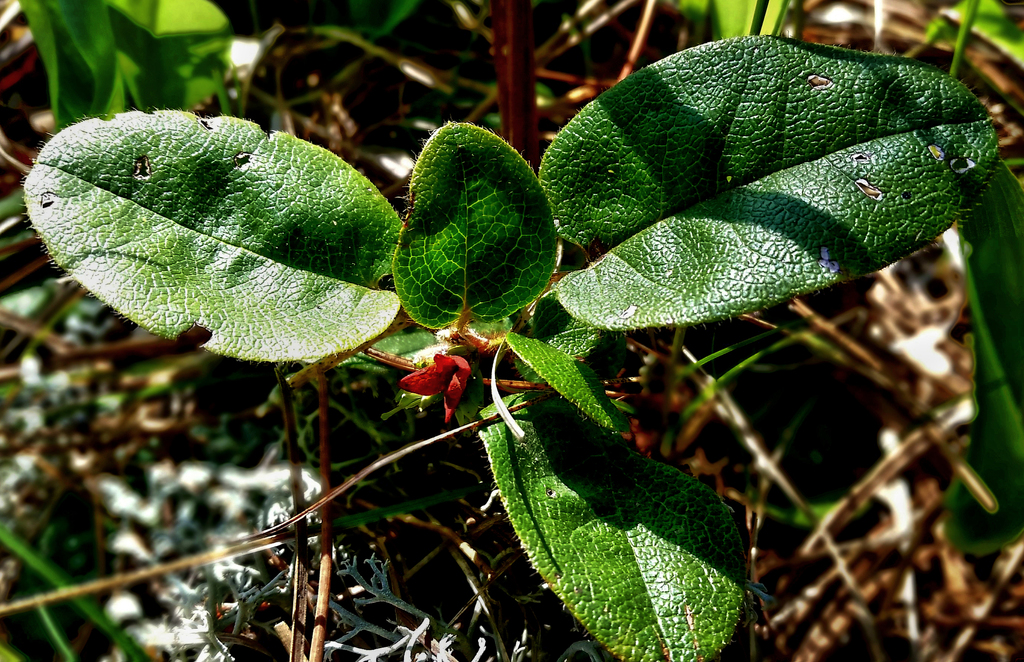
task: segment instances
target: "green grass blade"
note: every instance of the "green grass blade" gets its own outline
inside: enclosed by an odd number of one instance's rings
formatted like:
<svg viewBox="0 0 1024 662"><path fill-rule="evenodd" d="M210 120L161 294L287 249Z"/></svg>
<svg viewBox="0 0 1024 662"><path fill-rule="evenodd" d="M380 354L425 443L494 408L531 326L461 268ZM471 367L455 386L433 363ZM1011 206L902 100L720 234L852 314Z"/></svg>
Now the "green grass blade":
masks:
<svg viewBox="0 0 1024 662"><path fill-rule="evenodd" d="M55 588L63 588L74 585L75 581L53 562L39 554L26 542L0 522L0 544L17 557L27 566ZM73 599L71 603L74 609L98 628L120 648L132 662L148 662L150 659L135 640L128 635L120 626L107 616L102 607L91 598L82 597Z"/></svg>
<svg viewBox="0 0 1024 662"><path fill-rule="evenodd" d="M64 632L55 621L52 617L47 607L42 605L37 608L37 612L50 639L55 651L66 662L75 662L79 659L77 654L72 648Z"/></svg>
<svg viewBox="0 0 1024 662"><path fill-rule="evenodd" d="M979 0L968 0L966 6L966 10L962 16L953 58L950 68L950 76L957 77L960 66L963 60L965 50L978 9L979 4Z"/></svg>

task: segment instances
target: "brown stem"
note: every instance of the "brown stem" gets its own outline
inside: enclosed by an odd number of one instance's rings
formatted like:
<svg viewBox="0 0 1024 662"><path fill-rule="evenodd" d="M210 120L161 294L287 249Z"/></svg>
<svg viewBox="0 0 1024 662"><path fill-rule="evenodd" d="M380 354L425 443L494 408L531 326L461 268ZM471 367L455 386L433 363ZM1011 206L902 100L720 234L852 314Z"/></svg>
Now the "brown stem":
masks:
<svg viewBox="0 0 1024 662"><path fill-rule="evenodd" d="M295 522L295 543L291 645L290 650L290 662L304 661L306 611L307 613L308 547L307 520L303 517ZM303 510L304 506L301 472L296 434L296 426L292 393L282 370L278 366L276 373L280 385L282 400L282 412L285 424L285 436L291 470L291 489L295 510Z"/></svg>
<svg viewBox="0 0 1024 662"><path fill-rule="evenodd" d="M642 15L637 25L626 61L623 66L618 79L620 81L629 75L634 69L647 40L653 20L654 13L656 6L656 0L646 0Z"/></svg>
<svg viewBox="0 0 1024 662"><path fill-rule="evenodd" d="M333 532L330 502L325 502L321 511L321 554L315 616L310 652L310 662L322 662L324 654L324 643L326 636L327 614L329 607L333 549ZM330 491L330 474L331 468L329 435L330 431L329 418L329 402L328 383L324 371L318 373L319 400L318 398L319 420L321 493L325 494Z"/></svg>
<svg viewBox="0 0 1024 662"><path fill-rule="evenodd" d="M498 86L498 103L504 137L535 169L539 166L539 138L537 118L534 61L534 39L532 21L532 5L530 0L492 0L491 7L494 38L493 46Z"/></svg>

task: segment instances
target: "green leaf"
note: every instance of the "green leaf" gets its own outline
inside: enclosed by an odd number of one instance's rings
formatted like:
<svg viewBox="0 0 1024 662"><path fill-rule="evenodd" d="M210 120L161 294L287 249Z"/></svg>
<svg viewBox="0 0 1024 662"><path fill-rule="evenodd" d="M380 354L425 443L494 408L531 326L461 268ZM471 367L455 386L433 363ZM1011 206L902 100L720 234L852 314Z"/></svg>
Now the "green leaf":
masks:
<svg viewBox="0 0 1024 662"><path fill-rule="evenodd" d="M627 353L624 335L592 327L570 316L554 295L550 292L539 299L530 321L530 337L543 342L575 358L584 359L599 377L607 378L614 377L623 365ZM527 365L517 361L517 367L525 379L532 380L540 377Z"/></svg>
<svg viewBox="0 0 1024 662"><path fill-rule="evenodd" d="M621 330L671 324L690 324L727 318L879 269L931 241L963 213L983 189L997 159L997 138L983 107L963 85L931 66L909 59L858 52L770 37L747 37L695 47L640 70L590 104L559 133L542 161L541 180L551 199L561 236L588 249L595 262L587 269L566 275L554 289L571 315L600 328Z"/></svg>
<svg viewBox="0 0 1024 662"><path fill-rule="evenodd" d="M731 638L739 617L744 595L744 550L728 509L714 492L695 479L671 467L643 457L623 446L620 436L583 420L563 401L547 399L514 414L527 436L518 442L502 422L486 428L481 432L508 515L534 567L586 628L617 657L624 660L650 662L711 660Z"/></svg>
<svg viewBox="0 0 1024 662"><path fill-rule="evenodd" d="M59 128L88 116L108 116L126 109L123 86L130 91L134 106L144 109L159 108L189 108L222 89L233 33L227 17L209 0L27 0L23 6L48 74L52 109Z"/></svg>
<svg viewBox="0 0 1024 662"><path fill-rule="evenodd" d="M477 126L451 123L435 132L424 148L412 172L410 190L410 214L403 229L394 267L396 289L405 309L416 322L433 329L475 319L495 322L536 299L547 283L554 266L556 236L546 196L528 164L501 138Z"/></svg>
<svg viewBox="0 0 1024 662"><path fill-rule="evenodd" d="M993 552L1017 538L1024 529L1024 344L1020 329L1024 324L1024 193L1020 184L1005 165L1000 164L990 187L968 221L962 225L963 237L972 245L968 261L968 292L973 333L975 400L977 415L972 425L967 460L989 487L999 503L999 511L993 514L986 512L959 482L953 487L946 502L952 514L946 525L946 532L951 541L964 551L981 555Z"/></svg>
<svg viewBox="0 0 1024 662"><path fill-rule="evenodd" d="M712 39L717 40L741 36L747 34L750 28L756 0L710 0L709 9L712 33Z"/></svg>
<svg viewBox="0 0 1024 662"><path fill-rule="evenodd" d="M111 121L89 120L59 132L42 150L24 186L29 216L57 262L99 298L136 322L162 337L174 337L197 323L213 332L208 350L250 360L312 359L352 349L385 331L400 307L394 293L372 289L388 270L400 224L396 213L370 182L332 153L282 133L266 134L255 124L234 118L199 119L185 112L164 111L151 114L125 113Z"/></svg>
<svg viewBox="0 0 1024 662"><path fill-rule="evenodd" d="M558 392L575 405L588 417L604 427L620 431L629 431L629 424L625 417L614 405L606 394L596 374L586 365L574 359L562 351L542 341L508 332L506 340L515 353Z"/></svg>
<svg viewBox="0 0 1024 662"><path fill-rule="evenodd" d="M209 0L107 0L111 24L116 37L120 70L136 107L142 110L161 108L189 108L218 92L222 88L225 71L229 65L229 54L234 33L227 17Z"/></svg>
<svg viewBox="0 0 1024 662"><path fill-rule="evenodd" d="M51 105L57 126L62 127L88 116L106 116L123 110L125 106L123 90L118 70L115 40L104 0L26 0L21 3L47 73Z"/></svg>

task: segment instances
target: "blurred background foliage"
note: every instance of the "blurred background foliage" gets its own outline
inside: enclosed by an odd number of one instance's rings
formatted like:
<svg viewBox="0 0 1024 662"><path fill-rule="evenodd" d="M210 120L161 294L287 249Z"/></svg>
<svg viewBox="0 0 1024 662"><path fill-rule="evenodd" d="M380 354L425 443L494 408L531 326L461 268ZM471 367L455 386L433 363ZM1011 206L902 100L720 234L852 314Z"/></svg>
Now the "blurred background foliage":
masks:
<svg viewBox="0 0 1024 662"><path fill-rule="evenodd" d="M954 4L929 0L770 0L761 32L914 57L949 69L964 19L977 7L958 73L990 110L1009 170L964 227L969 258L956 231L885 271L740 320L691 328L633 333L619 374L642 377L638 385L617 387L634 416L631 438L637 449L699 477L725 498L750 549L751 579L764 583L775 604L753 611L722 659L1008 659L1024 651L1022 510L1024 370L1021 190L1013 171L1024 166L1024 11L992 0ZM324 146L361 169L403 213L408 175L423 141L447 120L470 121L501 132L490 6L479 0L248 0L20 0L0 9L0 413L0 604L55 588L170 562L281 521L294 510L274 368L205 354L199 329L171 341L155 338L109 311L52 266L22 213L19 181L45 137L80 118L131 109L186 108L204 115L235 114ZM427 617L437 638L415 649L427 659L523 661L603 657L524 560L497 501L479 440L467 435L427 448L360 483L338 504L336 602L330 616L328 654L344 660L380 648L379 659L404 656L409 632ZM0 620L0 659L285 659L294 546L285 542L258 553L176 572ZM539 0L533 3L537 115L541 147L583 105L629 70L704 41L748 33L755 0ZM359 356L328 375L334 481L339 482L383 453L444 429L438 403L396 402L399 371ZM317 495L317 392L309 386L294 393L304 499ZM804 501L787 497L737 442L743 434L763 439ZM995 517L982 510L955 479L966 452L1003 505ZM393 339L386 351L412 357L432 354L433 336L420 331ZM983 220L993 204L1019 223L995 228ZM681 371L682 363L731 348L698 371ZM718 397L690 406L715 379ZM583 256L569 251L564 263L579 264ZM789 325L763 336L766 325Z"/></svg>

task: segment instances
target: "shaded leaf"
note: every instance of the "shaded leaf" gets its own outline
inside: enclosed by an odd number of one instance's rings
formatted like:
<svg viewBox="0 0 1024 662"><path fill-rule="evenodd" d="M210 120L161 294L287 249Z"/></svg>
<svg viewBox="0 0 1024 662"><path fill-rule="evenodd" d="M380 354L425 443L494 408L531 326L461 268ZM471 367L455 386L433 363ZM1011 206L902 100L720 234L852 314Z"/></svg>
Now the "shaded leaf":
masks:
<svg viewBox="0 0 1024 662"><path fill-rule="evenodd" d="M959 482L954 486L946 500L952 515L946 525L946 532L951 541L964 551L981 555L993 552L1017 538L1024 529L1024 349L1024 246L1024 193L1020 184L1005 165L1000 164L990 187L961 230L971 247L968 262L968 289L975 361L974 392L977 415L971 427L967 461L987 484L999 503L999 510L995 514L986 512Z"/></svg>
<svg viewBox="0 0 1024 662"><path fill-rule="evenodd" d="M588 249L595 262L587 269L567 275L553 289L572 316L605 329L628 329L724 319L875 270L927 244L962 214L984 187L996 161L996 136L984 109L966 87L933 67L909 59L864 53L770 37L748 37L692 48L637 72L590 104L561 131L544 156L540 177L551 198L561 236ZM755 61L758 77L749 76Z"/></svg>
<svg viewBox="0 0 1024 662"><path fill-rule="evenodd" d="M626 344L624 334L608 331L591 326L570 316L553 293L549 292L538 301L530 322L530 336L560 350L573 358L583 359L601 379L614 377L622 367L626 356ZM516 364L525 379L534 379L535 372L520 361Z"/></svg>
<svg viewBox="0 0 1024 662"><path fill-rule="evenodd" d="M174 337L197 323L213 332L207 349L251 360L311 359L352 349L382 333L398 313L398 299L393 293L372 289L388 269L400 224L395 212L369 181L332 153L282 133L267 135L257 125L233 118L199 119L187 113L166 111L152 114L126 113L111 121L89 120L62 131L45 146L25 183L26 201L31 220L59 264L101 299L159 336Z"/></svg>
<svg viewBox="0 0 1024 662"><path fill-rule="evenodd" d="M744 555L738 532L726 507L715 493L695 479L671 467L643 457L622 445L620 436L584 420L564 401L544 400L514 414L527 436L518 442L503 423L496 423L481 432L508 515L531 561L550 587L590 632L617 657L625 660L650 662L711 660L732 637L744 599ZM507 401L510 406L526 398L517 395Z"/></svg>
<svg viewBox="0 0 1024 662"><path fill-rule="evenodd" d="M121 79L118 71L115 37L108 15L107 5L101 0L26 0L21 3L47 73L51 106L58 129L88 116L104 116L124 110L125 103Z"/></svg>
<svg viewBox="0 0 1024 662"><path fill-rule="evenodd" d="M403 230L394 266L396 290L410 318L427 327L438 328L473 319L497 321L531 302L545 288L554 266L555 232L547 199L529 165L502 139L488 131L468 124L447 124L432 135L413 169L410 187L410 215Z"/></svg>
<svg viewBox="0 0 1024 662"><path fill-rule="evenodd" d="M370 3L363 0L352 0L341 2L334 1L348 10L351 25L363 32L375 37L389 34L403 21L411 16L416 10L423 0L376 0Z"/></svg>
<svg viewBox="0 0 1024 662"><path fill-rule="evenodd" d="M110 19L116 38L120 71L136 107L142 110L162 108L190 108L223 88L224 74L229 65L229 54L234 34L229 21L217 6L207 0L106 0L110 8Z"/></svg>
<svg viewBox="0 0 1024 662"><path fill-rule="evenodd" d="M593 370L556 348L541 341L511 332L506 337L509 346L543 379L553 388L576 406L588 417L604 427L620 431L629 431L629 424L622 412L618 410L604 392L604 388Z"/></svg>

